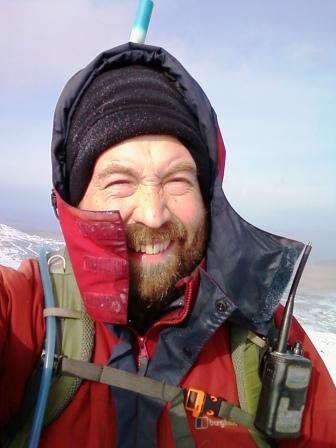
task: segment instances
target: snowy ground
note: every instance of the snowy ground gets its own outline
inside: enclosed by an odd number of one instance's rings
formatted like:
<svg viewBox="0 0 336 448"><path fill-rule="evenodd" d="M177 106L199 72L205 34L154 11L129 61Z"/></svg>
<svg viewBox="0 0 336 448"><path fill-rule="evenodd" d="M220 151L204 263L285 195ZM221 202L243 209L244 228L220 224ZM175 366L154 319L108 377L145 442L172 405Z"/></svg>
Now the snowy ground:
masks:
<svg viewBox="0 0 336 448"><path fill-rule="evenodd" d="M336 385L336 358L335 354L336 340L336 266L330 263L322 266L308 266L302 280L296 299L294 312L299 321L303 326L325 362ZM44 238L36 235L31 235L17 230L4 224L0 224L0 264L16 268L22 259L29 257L36 257L41 246L48 248L58 248L63 244L62 242Z"/></svg>
<svg viewBox="0 0 336 448"><path fill-rule="evenodd" d="M336 358L335 354L336 340L336 333L328 333L306 329L308 335L311 340L314 344L327 367L332 378L336 386Z"/></svg>
<svg viewBox="0 0 336 448"><path fill-rule="evenodd" d="M294 314L305 330L327 366L330 374L336 385L336 354L335 350L336 344L336 263L325 263L320 265L309 265L303 277L302 282L299 286L295 302Z"/></svg>
<svg viewBox="0 0 336 448"><path fill-rule="evenodd" d="M54 240L49 238L45 238L37 235L31 235L13 228L4 224L0 224L0 264L12 267L17 267L21 260L25 258L37 257L41 247L50 248L48 249L59 248L64 242Z"/></svg>

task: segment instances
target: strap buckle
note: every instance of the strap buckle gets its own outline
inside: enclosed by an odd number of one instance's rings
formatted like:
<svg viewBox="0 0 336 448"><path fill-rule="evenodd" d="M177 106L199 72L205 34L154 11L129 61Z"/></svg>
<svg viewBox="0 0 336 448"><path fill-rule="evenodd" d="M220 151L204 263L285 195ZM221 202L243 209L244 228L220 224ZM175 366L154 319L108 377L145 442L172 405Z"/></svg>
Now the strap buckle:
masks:
<svg viewBox="0 0 336 448"><path fill-rule="evenodd" d="M206 395L206 393L202 391L197 389L190 388L186 390L186 394L185 405L186 410L192 411L193 418L194 417L198 417L203 413L203 409Z"/></svg>
<svg viewBox="0 0 336 448"><path fill-rule="evenodd" d="M192 412L193 417L198 417L204 415L211 417L218 417L220 413L221 406L224 401L223 399L207 393L203 391L196 389L191 388L186 390L185 409Z"/></svg>

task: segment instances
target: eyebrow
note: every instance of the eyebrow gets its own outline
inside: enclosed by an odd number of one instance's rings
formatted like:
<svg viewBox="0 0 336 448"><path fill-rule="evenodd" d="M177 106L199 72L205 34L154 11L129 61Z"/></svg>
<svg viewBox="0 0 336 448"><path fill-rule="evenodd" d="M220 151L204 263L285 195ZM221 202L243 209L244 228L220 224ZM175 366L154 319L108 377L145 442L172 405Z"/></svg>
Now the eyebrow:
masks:
<svg viewBox="0 0 336 448"><path fill-rule="evenodd" d="M122 174L126 174L132 176L137 176L138 172L134 169L130 167L118 164L119 163L111 162L111 164L107 167L102 170L98 175L98 181L102 181L109 177L111 175L117 173Z"/></svg>
<svg viewBox="0 0 336 448"><path fill-rule="evenodd" d="M163 177L167 178L171 176L180 172L189 172L197 176L197 170L195 166L190 162L185 161L179 163L175 165L166 172Z"/></svg>
<svg viewBox="0 0 336 448"><path fill-rule="evenodd" d="M135 177L140 176L137 170L131 167L119 164L115 162L111 162L111 164L100 172L97 177L99 181L103 181L111 175L114 174L124 174ZM187 161L182 162L178 163L169 169L162 177L167 178L176 174L180 172L189 172L197 176L197 172L196 168L192 163Z"/></svg>

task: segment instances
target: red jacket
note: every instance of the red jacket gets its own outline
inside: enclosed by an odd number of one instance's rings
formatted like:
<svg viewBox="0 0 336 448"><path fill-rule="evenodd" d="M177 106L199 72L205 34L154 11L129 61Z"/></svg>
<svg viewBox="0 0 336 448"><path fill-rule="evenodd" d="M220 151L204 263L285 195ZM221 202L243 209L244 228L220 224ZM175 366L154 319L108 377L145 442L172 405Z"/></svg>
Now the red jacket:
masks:
<svg viewBox="0 0 336 448"><path fill-rule="evenodd" d="M0 329L1 333L0 358L1 368L0 391L1 400L0 417L1 424L8 423L20 406L26 382L30 375L33 366L40 355L44 337L44 324L42 314L42 293L37 264L33 259L23 262L18 272L9 268L0 268ZM87 447L115 447L115 412L114 403L108 386L84 381L75 397L59 417L42 432L41 446L50 448L80 446ZM300 325L294 320L290 338L292 342L298 338L303 340L306 355L313 361L313 371L304 418L302 435L299 439L278 441L278 447L336 447L336 434L335 430L336 414L335 388L321 359ZM238 404L237 391L234 372L230 354L227 326L223 324L215 333L206 344L198 357L197 361L182 382L183 387L194 387L224 398L233 403ZM214 419L208 421L208 428L195 429L195 419L189 415L189 423L197 446L220 446L248 448L255 445L248 432L243 428ZM146 346L148 357L153 357L159 333L166 327L166 322L177 324L189 317L184 313L174 311L155 324L148 330L144 339L137 338L135 346L136 356ZM106 364L113 348L119 342L114 334L103 324L97 322L93 362ZM174 447L168 413L165 409L160 418L158 424L158 447Z"/></svg>

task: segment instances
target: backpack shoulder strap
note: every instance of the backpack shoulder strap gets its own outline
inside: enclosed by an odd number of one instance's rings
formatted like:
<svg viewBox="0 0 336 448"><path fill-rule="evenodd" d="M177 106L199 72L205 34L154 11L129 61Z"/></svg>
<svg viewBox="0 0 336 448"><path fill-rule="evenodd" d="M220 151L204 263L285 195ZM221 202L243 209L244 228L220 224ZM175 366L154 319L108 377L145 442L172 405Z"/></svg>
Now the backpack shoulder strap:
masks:
<svg viewBox="0 0 336 448"><path fill-rule="evenodd" d="M94 323L85 310L68 255L64 248L60 252L54 253L49 257L49 267L55 300L56 309L45 309L45 315L55 315L61 319L58 323L61 336L60 346L61 346L60 354L75 359L85 361L90 361L92 355L94 340ZM69 403L77 391L81 383L81 379L67 377L62 375L54 378L51 386L45 418L45 424L48 424L56 418Z"/></svg>
<svg viewBox="0 0 336 448"><path fill-rule="evenodd" d="M85 310L68 255L65 249L48 254L48 262L55 303L55 308L45 308L44 317L52 315L61 318L58 322L58 340L56 353L75 359L83 361L91 361L94 341L94 323L88 315ZM47 407L44 418L44 427L56 419L69 403L79 389L82 379L61 375L53 378L49 393ZM26 417L19 419L25 423L14 431L14 437L5 445L14 448L22 448L26 446L32 424L34 409L33 403L40 379L36 368L29 381L25 392L24 403L30 403L29 409L21 409L20 413Z"/></svg>
<svg viewBox="0 0 336 448"><path fill-rule="evenodd" d="M256 413L261 389L261 381L259 376L260 356L260 352L266 346L266 342L261 338L247 329L231 323L230 328L231 354L236 380L240 405L243 410L254 417ZM268 448L271 446L262 433L261 434L257 429L249 431L254 440L258 448Z"/></svg>

